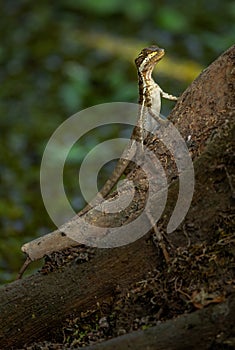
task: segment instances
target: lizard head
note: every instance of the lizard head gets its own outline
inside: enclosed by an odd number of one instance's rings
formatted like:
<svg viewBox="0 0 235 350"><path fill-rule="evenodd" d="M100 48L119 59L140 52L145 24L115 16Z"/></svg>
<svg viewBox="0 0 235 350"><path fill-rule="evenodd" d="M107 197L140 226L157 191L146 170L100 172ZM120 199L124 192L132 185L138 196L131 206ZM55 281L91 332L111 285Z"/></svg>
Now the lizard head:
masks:
<svg viewBox="0 0 235 350"><path fill-rule="evenodd" d="M139 72L141 72L152 71L156 63L161 60L161 59L164 55L164 49L160 48L156 46L151 46L143 49L135 60L135 63Z"/></svg>

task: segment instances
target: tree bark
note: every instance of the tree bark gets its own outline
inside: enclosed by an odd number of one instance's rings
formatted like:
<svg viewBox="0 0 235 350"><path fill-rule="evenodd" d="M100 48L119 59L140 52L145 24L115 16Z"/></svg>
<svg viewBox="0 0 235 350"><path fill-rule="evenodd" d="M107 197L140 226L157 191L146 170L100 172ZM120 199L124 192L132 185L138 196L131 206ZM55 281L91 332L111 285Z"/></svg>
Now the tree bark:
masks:
<svg viewBox="0 0 235 350"><path fill-rule="evenodd" d="M156 248L143 236L137 241L127 246L108 250L102 249L98 250L93 258L86 263L78 266L64 267L62 271L56 271L47 275L36 274L30 277L12 283L0 289L0 348L19 347L26 343L42 339L70 315L95 308L97 304L115 295L117 288L123 289L132 283L141 280L145 274L162 263L162 257L156 254ZM185 140L190 140L189 148L194 162L196 187L191 207L182 226L170 235L171 249L187 244L185 237L185 226L192 224L193 229L188 238L192 241L199 242L203 239L210 240L210 229L218 218L219 213L231 207L231 200L234 195L234 188L232 174L232 158L234 131L234 124L235 46L233 46L206 69L202 73L183 94L169 117ZM158 157L166 164L166 172L171 185L168 194L169 198L163 218L159 224L164 231L177 199L178 188L177 183L174 179L177 173L173 160L163 149L156 138L152 144ZM218 164L224 168L226 189L220 192L215 188L214 173ZM89 217L102 225L122 223L122 217L115 218L115 222L91 210ZM139 172L136 168L129 176L135 180L139 179ZM207 206L209 197L213 207ZM141 200L141 195L137 194L136 201ZM223 165L219 163L223 158ZM234 309L234 300L232 304Z"/></svg>

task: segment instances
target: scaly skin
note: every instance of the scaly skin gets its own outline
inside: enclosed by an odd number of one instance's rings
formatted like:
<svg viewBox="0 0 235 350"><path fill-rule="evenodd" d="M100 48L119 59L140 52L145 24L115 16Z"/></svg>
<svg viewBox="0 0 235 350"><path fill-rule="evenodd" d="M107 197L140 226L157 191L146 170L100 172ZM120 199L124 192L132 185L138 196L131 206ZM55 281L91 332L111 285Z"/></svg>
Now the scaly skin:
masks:
<svg viewBox="0 0 235 350"><path fill-rule="evenodd" d="M137 123L137 127L135 127L131 136L131 140L135 140L143 144L144 136L143 134L148 122L146 116L146 111L149 111L155 118L160 116L161 102L161 97L171 100L177 100L177 97L168 94L163 91L157 83L153 80L152 75L153 70L156 64L161 60L164 55L164 49L158 48L156 45L143 49L135 61L138 74L139 96L139 115ZM94 207L100 203L108 196L123 174L130 163L130 158L134 158L130 154L133 153L133 146L131 141L129 146L125 149L122 156L119 160L110 178L106 182L98 194L78 215L81 216L88 212L93 207Z"/></svg>

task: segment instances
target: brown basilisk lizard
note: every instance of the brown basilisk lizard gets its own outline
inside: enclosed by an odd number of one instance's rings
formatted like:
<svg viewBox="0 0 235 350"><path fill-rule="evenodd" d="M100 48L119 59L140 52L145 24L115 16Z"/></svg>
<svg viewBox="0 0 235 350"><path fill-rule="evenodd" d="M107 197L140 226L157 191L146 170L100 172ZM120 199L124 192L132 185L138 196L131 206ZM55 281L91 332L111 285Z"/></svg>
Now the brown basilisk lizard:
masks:
<svg viewBox="0 0 235 350"><path fill-rule="evenodd" d="M135 127L131 136L131 140L137 140L143 144L144 140L144 132L148 122L145 117L146 115L145 111L147 107L155 119L160 117L161 103L161 97L176 101L177 97L164 92L156 82L152 79L152 73L155 66L161 59L164 55L164 49L155 46L151 46L143 49L135 61L138 74L139 98L139 116L136 127ZM111 176L99 192L97 197L90 202L83 210L79 212L79 215L83 215L98 204L105 198L108 196L125 171L130 162L131 154L135 151L132 143L130 140L130 145L125 149L122 156L119 160Z"/></svg>
<svg viewBox="0 0 235 350"><path fill-rule="evenodd" d="M139 114L137 124L133 131L131 138L130 143L119 160L111 176L99 192L97 196L83 210L78 213L78 216L82 216L106 198L118 181L130 163L131 154L137 150L133 149L132 140L138 140L143 145L145 131L144 130L149 122L146 118L146 108L148 108L155 119L160 117L161 101L161 97L176 101L177 97L170 95L162 90L158 84L153 80L152 75L153 70L156 64L161 60L164 55L164 49L155 46L151 46L143 49L135 61L138 73L139 95ZM53 253L51 252L64 249L70 246L68 242L66 246L67 241L61 244L54 239L55 245L50 248L45 252L41 251L33 256L31 248L31 254L28 253L30 249L31 242L24 245L22 249L28 256L19 273L17 278L21 278L28 265L34 260L37 260L41 258L46 254ZM32 241L32 243L36 241L38 243L34 246L38 246L42 243L37 240ZM58 235L58 230L48 235ZM61 236L57 236L58 240Z"/></svg>

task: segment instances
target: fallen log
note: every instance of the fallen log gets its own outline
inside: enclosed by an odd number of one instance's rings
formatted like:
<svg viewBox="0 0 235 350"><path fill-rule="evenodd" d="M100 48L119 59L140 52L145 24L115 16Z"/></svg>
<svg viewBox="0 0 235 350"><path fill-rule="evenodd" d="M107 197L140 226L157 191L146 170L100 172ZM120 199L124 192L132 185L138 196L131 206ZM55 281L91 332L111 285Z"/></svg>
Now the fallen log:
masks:
<svg viewBox="0 0 235 350"><path fill-rule="evenodd" d="M156 326L143 331L138 331L109 340L105 342L84 348L84 350L110 350L141 350L145 349L152 350L179 350L216 349L222 349L226 348L231 349L235 347L235 341L233 336L235 333L235 292L223 303L206 308L195 312L191 314L183 315L175 319L167 321Z"/></svg>

